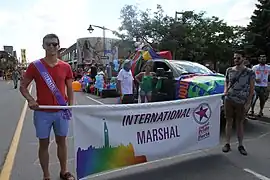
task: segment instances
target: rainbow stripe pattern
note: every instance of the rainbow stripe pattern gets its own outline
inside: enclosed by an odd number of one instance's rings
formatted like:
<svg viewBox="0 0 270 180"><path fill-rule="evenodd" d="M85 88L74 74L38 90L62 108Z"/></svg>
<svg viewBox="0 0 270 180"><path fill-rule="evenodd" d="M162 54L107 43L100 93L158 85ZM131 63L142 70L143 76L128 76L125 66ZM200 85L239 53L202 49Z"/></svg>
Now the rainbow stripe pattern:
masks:
<svg viewBox="0 0 270 180"><path fill-rule="evenodd" d="M80 147L77 152L77 178L80 179L84 177L86 177L92 174L97 173L108 170L110 170L126 166L147 162L146 156L135 156L134 149L132 144L126 145L128 146L121 145L117 147L108 147L96 148L91 146L86 150L82 150Z"/></svg>

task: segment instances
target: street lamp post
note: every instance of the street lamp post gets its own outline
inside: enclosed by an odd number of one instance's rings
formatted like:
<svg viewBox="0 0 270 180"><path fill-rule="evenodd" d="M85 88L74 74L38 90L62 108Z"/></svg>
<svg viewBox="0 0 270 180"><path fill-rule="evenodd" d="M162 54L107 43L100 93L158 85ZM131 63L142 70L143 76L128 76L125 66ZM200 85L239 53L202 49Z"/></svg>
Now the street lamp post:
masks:
<svg viewBox="0 0 270 180"><path fill-rule="evenodd" d="M94 31L93 27L95 27L103 30L103 44L104 52L103 52L105 57L106 53L106 51L105 53L106 49L106 45L105 42L106 44L105 35L106 30L110 31L115 34L117 32L115 31L114 31L103 26L94 25L90 25L88 29L86 29L90 32L88 33L92 33Z"/></svg>

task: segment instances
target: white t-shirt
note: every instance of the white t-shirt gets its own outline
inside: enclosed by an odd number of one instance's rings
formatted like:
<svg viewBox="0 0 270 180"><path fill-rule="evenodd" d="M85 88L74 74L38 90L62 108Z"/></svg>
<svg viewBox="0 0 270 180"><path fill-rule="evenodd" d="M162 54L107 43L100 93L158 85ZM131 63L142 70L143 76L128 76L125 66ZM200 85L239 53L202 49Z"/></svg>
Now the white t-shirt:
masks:
<svg viewBox="0 0 270 180"><path fill-rule="evenodd" d="M134 79L132 75L131 71L128 72L123 69L121 69L117 77L117 80L121 81L121 90L123 95L126 94L133 94L133 81Z"/></svg>
<svg viewBox="0 0 270 180"><path fill-rule="evenodd" d="M253 65L252 69L255 73L256 77L256 79L260 79L261 81L262 82L258 83L255 82L255 86L263 87L267 87L268 85L268 77L270 73L270 66L266 64L267 65L261 65L259 64L254 66Z"/></svg>

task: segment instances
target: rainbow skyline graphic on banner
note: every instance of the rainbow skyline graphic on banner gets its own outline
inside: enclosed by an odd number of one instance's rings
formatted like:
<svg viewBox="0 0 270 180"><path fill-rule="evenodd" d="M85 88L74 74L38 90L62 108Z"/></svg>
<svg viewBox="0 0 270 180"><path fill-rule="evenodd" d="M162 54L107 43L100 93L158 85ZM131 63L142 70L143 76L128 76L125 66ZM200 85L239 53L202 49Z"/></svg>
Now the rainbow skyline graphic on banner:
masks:
<svg viewBox="0 0 270 180"><path fill-rule="evenodd" d="M143 156L135 156L134 148L132 144L130 142L127 146L122 145L122 144L116 147L112 147L109 143L109 133L107 125L105 121L104 122L104 146L100 147L97 148L91 145L85 150L79 147L77 151L77 168L76 166L77 178L80 179L86 177L95 173L98 173L103 171L110 170L123 167L141 163L147 162L147 160L146 156L142 155Z"/></svg>

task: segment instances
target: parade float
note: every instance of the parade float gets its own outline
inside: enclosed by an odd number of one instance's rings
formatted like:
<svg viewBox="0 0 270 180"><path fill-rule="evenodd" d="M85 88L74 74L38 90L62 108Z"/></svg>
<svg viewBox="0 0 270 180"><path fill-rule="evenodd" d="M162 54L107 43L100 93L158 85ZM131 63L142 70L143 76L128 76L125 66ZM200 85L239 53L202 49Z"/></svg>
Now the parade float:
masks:
<svg viewBox="0 0 270 180"><path fill-rule="evenodd" d="M172 56L170 51L163 51L157 52L148 44L141 40L141 41L135 43L136 51L129 56L128 58L132 60L132 68L131 70L134 77L142 71L142 68L147 61L153 61L153 70L156 74L153 80L153 85L154 89L152 95L153 96L152 101L161 101L183 99L223 93L225 77L221 74L215 73L206 67L198 63L189 61L179 60L172 60ZM91 79L88 75L84 75L79 82L81 85L81 89L85 92L97 95L103 97L117 96L116 85L117 80L116 77L120 69L121 61L116 59L111 62L112 77L106 80L103 75L96 75L95 79ZM138 93L134 95L138 98Z"/></svg>

